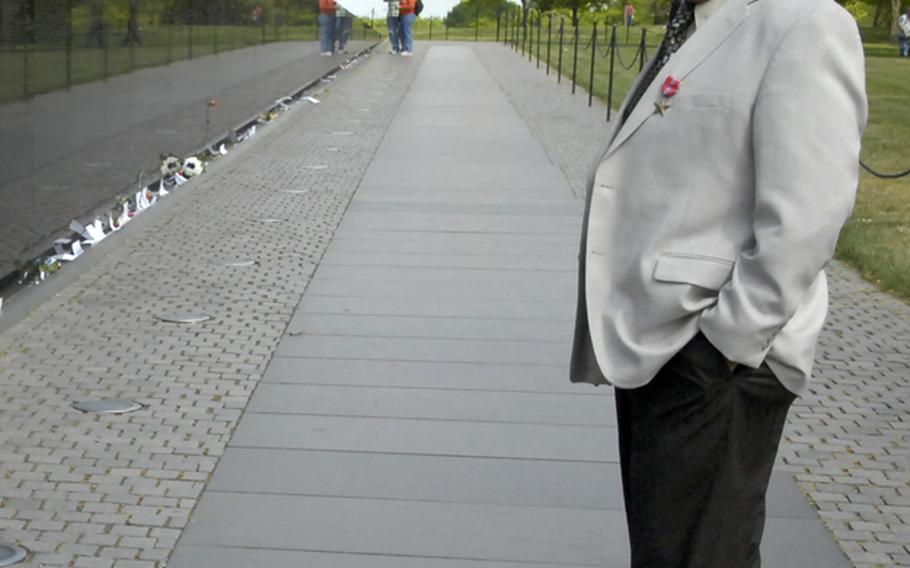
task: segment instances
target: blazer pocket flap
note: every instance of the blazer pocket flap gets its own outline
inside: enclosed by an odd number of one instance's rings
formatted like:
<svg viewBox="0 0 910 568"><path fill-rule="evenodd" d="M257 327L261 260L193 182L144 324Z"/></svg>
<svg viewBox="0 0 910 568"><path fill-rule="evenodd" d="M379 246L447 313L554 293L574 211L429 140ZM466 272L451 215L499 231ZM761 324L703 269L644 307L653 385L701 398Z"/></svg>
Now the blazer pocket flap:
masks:
<svg viewBox="0 0 910 568"><path fill-rule="evenodd" d="M689 284L718 291L731 278L733 267L733 261L715 257L692 255L660 254L654 272L654 279L662 282L681 283Z"/></svg>

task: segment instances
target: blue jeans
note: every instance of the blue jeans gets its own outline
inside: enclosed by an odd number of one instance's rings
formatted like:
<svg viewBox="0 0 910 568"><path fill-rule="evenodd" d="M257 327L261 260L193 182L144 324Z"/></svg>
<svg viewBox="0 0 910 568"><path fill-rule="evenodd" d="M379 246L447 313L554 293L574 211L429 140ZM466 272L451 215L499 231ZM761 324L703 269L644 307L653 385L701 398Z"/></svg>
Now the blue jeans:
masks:
<svg viewBox="0 0 910 568"><path fill-rule="evenodd" d="M387 19L387 24L389 33L389 37L391 46L391 50L397 53L401 51L401 47L400 43L401 39L401 25L399 17L393 17L389 16Z"/></svg>
<svg viewBox="0 0 910 568"><path fill-rule="evenodd" d="M413 26L416 19L416 14L406 14L400 16L401 22L401 47L403 52L413 52Z"/></svg>
<svg viewBox="0 0 910 568"><path fill-rule="evenodd" d="M899 35L898 39L900 52L901 57L910 57L910 37L900 37Z"/></svg>
<svg viewBox="0 0 910 568"><path fill-rule="evenodd" d="M338 50L343 51L350 36L352 31L352 19L349 17L335 17L335 37L338 42Z"/></svg>
<svg viewBox="0 0 910 568"><path fill-rule="evenodd" d="M319 14L318 19L320 30L320 48L321 52L334 52L335 16L323 14Z"/></svg>

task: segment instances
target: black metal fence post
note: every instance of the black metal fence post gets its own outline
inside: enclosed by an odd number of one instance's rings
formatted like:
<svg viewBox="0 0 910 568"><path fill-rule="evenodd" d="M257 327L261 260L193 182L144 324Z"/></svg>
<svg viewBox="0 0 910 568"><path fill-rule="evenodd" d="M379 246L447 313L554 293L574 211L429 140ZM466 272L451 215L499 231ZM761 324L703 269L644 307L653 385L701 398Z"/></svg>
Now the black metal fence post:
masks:
<svg viewBox="0 0 910 568"><path fill-rule="evenodd" d="M509 33L508 18L508 11L506 8L505 14L505 18L504 25L502 29L502 33L503 41L504 45L507 45L509 40L508 33Z"/></svg>
<svg viewBox="0 0 910 568"><path fill-rule="evenodd" d="M520 33L520 17L519 8L515 7L513 10L513 50L518 51L520 43L519 37Z"/></svg>
<svg viewBox="0 0 910 568"><path fill-rule="evenodd" d="M561 83L562 70L563 50L564 24L564 17L560 16L559 38L558 47L559 51L558 55L557 74L557 84Z"/></svg>
<svg viewBox="0 0 910 568"><path fill-rule="evenodd" d="M646 41L647 29L642 27L642 35L640 47L639 62L639 73L643 70L645 64L646 48L647 48Z"/></svg>
<svg viewBox="0 0 910 568"><path fill-rule="evenodd" d="M191 10L188 15L189 17L187 21L187 39L188 59L193 60L193 24L194 14Z"/></svg>
<svg viewBox="0 0 910 568"><path fill-rule="evenodd" d="M596 55L597 31L597 22L595 21L593 25L593 29L591 39L591 59L589 79L588 98L588 107L592 106L593 93L594 87L594 75Z"/></svg>
<svg viewBox="0 0 910 568"><path fill-rule="evenodd" d="M475 42L480 40L479 39L479 7L476 3L475 6Z"/></svg>
<svg viewBox="0 0 910 568"><path fill-rule="evenodd" d="M537 20L537 43L536 64L536 68L539 69L540 67L541 35L542 21L542 13L538 9Z"/></svg>
<svg viewBox="0 0 910 568"><path fill-rule="evenodd" d="M135 42L130 38L128 46L129 62L129 66L130 72L136 68L135 59Z"/></svg>
<svg viewBox="0 0 910 568"><path fill-rule="evenodd" d="M429 22L429 41L432 41L432 35L434 19L431 18Z"/></svg>
<svg viewBox="0 0 910 568"><path fill-rule="evenodd" d="M552 27L552 21L553 15L551 12L548 16L548 33L546 65L546 75L548 76L550 72L551 51Z"/></svg>
<svg viewBox="0 0 910 568"><path fill-rule="evenodd" d="M501 9L497 9L497 14L496 12L497 17L496 26L496 42L498 43L500 40L500 25L501 13Z"/></svg>
<svg viewBox="0 0 910 568"><path fill-rule="evenodd" d="M103 36L104 52L104 79L107 80L110 76L110 39L109 24L106 18L104 20ZM103 9L103 2L102 4L102 11Z"/></svg>
<svg viewBox="0 0 910 568"><path fill-rule="evenodd" d="M579 27L577 21L574 27L574 40L573 57L572 80L572 94L575 94L576 86L577 58L578 54L579 32Z"/></svg>
<svg viewBox="0 0 910 568"><path fill-rule="evenodd" d="M72 49L73 45L72 14L72 0L68 0L66 4L65 24L66 26L65 46L66 64L66 89L70 91L72 84Z"/></svg>
<svg viewBox="0 0 910 568"><path fill-rule="evenodd" d="M173 19L167 26L167 41L166 64L169 65L172 63L173 59L172 50L174 21L173 23Z"/></svg>
<svg viewBox="0 0 910 568"><path fill-rule="evenodd" d="M534 37L533 14L529 8L528 10L527 20L528 38L528 61L531 62L533 58L533 48Z"/></svg>
<svg viewBox="0 0 910 568"><path fill-rule="evenodd" d="M523 32L522 50L522 54L528 53L532 50L531 43L531 38L529 35L530 28L531 26L530 21L531 19L530 10L523 10L523 27L522 34Z"/></svg>
<svg viewBox="0 0 910 568"><path fill-rule="evenodd" d="M25 37L23 43L22 51L23 55L23 79L22 83L23 87L23 95L25 99L29 98L30 70L30 41L28 37Z"/></svg>
<svg viewBox="0 0 910 568"><path fill-rule="evenodd" d="M607 121L611 121L611 113L613 98L613 85L615 61L617 45L617 29L615 23L612 27L610 46L610 61L608 85L607 108Z"/></svg>

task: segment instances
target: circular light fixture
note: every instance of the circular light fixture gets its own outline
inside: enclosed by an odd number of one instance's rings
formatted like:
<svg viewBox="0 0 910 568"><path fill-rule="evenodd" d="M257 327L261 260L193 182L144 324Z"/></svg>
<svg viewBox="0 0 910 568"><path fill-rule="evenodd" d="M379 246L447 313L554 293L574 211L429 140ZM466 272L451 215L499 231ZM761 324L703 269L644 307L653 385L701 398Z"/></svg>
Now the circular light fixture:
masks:
<svg viewBox="0 0 910 568"><path fill-rule="evenodd" d="M179 313L168 313L160 314L156 316L159 320L167 323L190 324L206 322L213 318L209 315L197 312L181 312Z"/></svg>
<svg viewBox="0 0 910 568"><path fill-rule="evenodd" d="M257 264L257 260L247 259L231 259L223 261L223 265L229 267L243 267L252 266Z"/></svg>
<svg viewBox="0 0 910 568"><path fill-rule="evenodd" d="M0 542L0 566L8 566L19 563L25 559L28 553L24 548L14 545Z"/></svg>
<svg viewBox="0 0 910 568"><path fill-rule="evenodd" d="M135 411L141 409L142 405L132 400L122 399L103 399L99 400L85 401L74 403L72 407L85 413L104 414L123 414Z"/></svg>

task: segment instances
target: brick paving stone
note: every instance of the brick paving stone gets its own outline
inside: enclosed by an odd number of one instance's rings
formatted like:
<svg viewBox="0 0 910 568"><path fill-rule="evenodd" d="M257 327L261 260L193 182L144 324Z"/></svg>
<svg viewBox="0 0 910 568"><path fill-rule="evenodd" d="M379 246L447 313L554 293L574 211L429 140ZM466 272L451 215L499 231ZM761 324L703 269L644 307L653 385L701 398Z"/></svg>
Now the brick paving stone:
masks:
<svg viewBox="0 0 910 568"><path fill-rule="evenodd" d="M889 506L910 506L910 447L906 434L910 426L910 361L910 306L883 293L840 262L833 261L828 270L831 304L829 317L818 346L815 376L808 392L793 405L778 458L778 470L793 472L800 486L856 566L910 566L910 554L889 549L875 549L881 543L892 543L899 533L893 526L906 527L910 520L906 510L889 510ZM590 165L600 157L609 131L603 106L587 107L587 96L582 89L574 97L568 84L557 85L553 75L549 76L502 45L479 45L475 50L534 134L543 143L552 161L559 165L577 196L582 197ZM859 530L841 524L846 520L858 523Z"/></svg>

